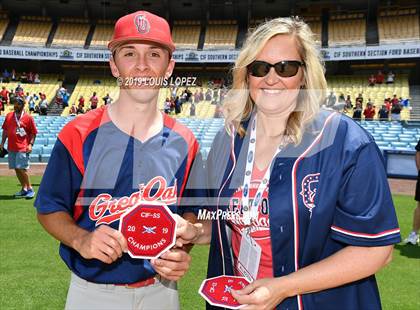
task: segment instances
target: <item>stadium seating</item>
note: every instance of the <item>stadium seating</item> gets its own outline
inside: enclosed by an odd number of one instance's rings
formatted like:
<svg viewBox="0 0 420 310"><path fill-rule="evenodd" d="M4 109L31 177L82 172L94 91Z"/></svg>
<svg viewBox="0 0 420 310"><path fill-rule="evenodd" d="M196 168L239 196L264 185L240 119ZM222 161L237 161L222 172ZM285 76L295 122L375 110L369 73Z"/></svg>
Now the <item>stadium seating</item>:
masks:
<svg viewBox="0 0 420 310"><path fill-rule="evenodd" d="M19 23L15 34L13 38L12 45L28 45L45 46L50 32L52 27L52 23L50 17L32 16L22 16Z"/></svg>
<svg viewBox="0 0 420 310"><path fill-rule="evenodd" d="M40 76L41 82L40 84L23 84L19 82L0 83L0 90L4 85L7 89L11 89L15 90L15 89L19 83L23 89L25 94L28 92L32 95L35 93L38 97L39 92L45 93L47 101L50 103L55 96L57 91L60 87L62 83L59 79L59 75L49 74L43 74ZM13 110L13 106L11 105L5 107L5 113ZM26 105L26 109L28 109L28 105Z"/></svg>
<svg viewBox="0 0 420 310"><path fill-rule="evenodd" d="M197 49L197 47L199 40L201 28L200 21L194 21L175 21L172 31L173 40L177 49Z"/></svg>
<svg viewBox="0 0 420 310"><path fill-rule="evenodd" d="M322 26L321 21L319 16L302 16L303 20L308 24L315 36L315 42L320 45L321 45L322 41L321 36L322 38Z"/></svg>
<svg viewBox="0 0 420 310"><path fill-rule="evenodd" d="M114 99L118 97L119 91L115 78L111 77L85 76L81 76L78 81L74 90L73 91L69 100L69 106L63 111L62 116L67 116L69 113L69 108L73 104L78 105L78 100L82 94L85 100L85 109L90 107L89 99L95 91L99 100L98 103L98 107L103 104L102 98L106 96L107 93L109 93L110 97Z"/></svg>
<svg viewBox="0 0 420 310"><path fill-rule="evenodd" d="M79 47L83 47L90 29L90 25L86 19L68 18L62 18L58 26L57 30L55 34L52 42L52 46L62 46Z"/></svg>
<svg viewBox="0 0 420 310"><path fill-rule="evenodd" d="M204 49L234 49L235 47L238 30L238 27L235 20L213 20L209 22L207 27L205 36Z"/></svg>
<svg viewBox="0 0 420 310"><path fill-rule="evenodd" d="M7 28L9 21L8 17L6 13L0 13L0 40L1 40Z"/></svg>
<svg viewBox="0 0 420 310"><path fill-rule="evenodd" d="M368 87L368 76L333 76L327 77L328 85L328 93L333 92L336 94L337 98L342 92L346 98L349 94L354 106L355 100L360 92L363 96L365 104L370 97L378 111L381 107L385 98L392 98L395 93L397 97L410 98L408 75L398 74L396 77L394 84L377 84L373 87ZM401 115L401 119L409 119L409 109L403 109Z"/></svg>
<svg viewBox="0 0 420 310"><path fill-rule="evenodd" d="M366 42L365 36L366 32L366 22L362 13L354 13L350 14L343 14L331 15L328 26L328 44L331 48L331 46L349 45L365 44Z"/></svg>
<svg viewBox="0 0 420 310"><path fill-rule="evenodd" d="M420 137L420 128L405 128L400 123L394 122L386 122L372 121L370 122L362 121L358 123L373 135L377 144L381 150L413 151ZM35 122L38 129L38 133L31 157L32 162L47 162L50 156L58 134L64 125L71 121L75 117L45 116L34 116ZM196 118L178 118L178 121L190 128L199 142L201 151L204 159L206 159L214 138L225 122L223 119L213 118L200 119ZM4 120L4 116L0 116L0 125ZM0 162L5 162L7 159L2 158ZM2 133L0 128L0 134Z"/></svg>
<svg viewBox="0 0 420 310"><path fill-rule="evenodd" d="M97 24L96 24L93 36L91 41L90 46L96 48L107 48L107 43L111 40L113 32L114 26L115 21L105 20L98 20Z"/></svg>
<svg viewBox="0 0 420 310"><path fill-rule="evenodd" d="M378 22L379 40L380 44L387 43L395 43L403 41L411 41L420 40L419 21L419 13L414 9L405 9L383 10L379 13Z"/></svg>

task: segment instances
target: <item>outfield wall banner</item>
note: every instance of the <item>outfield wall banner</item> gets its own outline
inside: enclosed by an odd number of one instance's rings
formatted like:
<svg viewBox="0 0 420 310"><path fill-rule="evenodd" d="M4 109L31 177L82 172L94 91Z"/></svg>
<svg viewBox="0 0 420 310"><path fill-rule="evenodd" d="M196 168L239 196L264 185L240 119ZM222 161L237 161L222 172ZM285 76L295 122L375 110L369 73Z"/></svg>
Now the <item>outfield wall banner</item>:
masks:
<svg viewBox="0 0 420 310"><path fill-rule="evenodd" d="M57 60L70 61L105 62L109 60L110 54L109 50L91 49L49 48L8 46L0 46L0 58L38 60ZM420 43L390 45L372 46L321 48L322 57L326 61L333 61L383 59L408 58L420 58ZM173 57L177 63L231 63L235 61L239 53L239 50L207 50L203 51L197 50L176 50Z"/></svg>

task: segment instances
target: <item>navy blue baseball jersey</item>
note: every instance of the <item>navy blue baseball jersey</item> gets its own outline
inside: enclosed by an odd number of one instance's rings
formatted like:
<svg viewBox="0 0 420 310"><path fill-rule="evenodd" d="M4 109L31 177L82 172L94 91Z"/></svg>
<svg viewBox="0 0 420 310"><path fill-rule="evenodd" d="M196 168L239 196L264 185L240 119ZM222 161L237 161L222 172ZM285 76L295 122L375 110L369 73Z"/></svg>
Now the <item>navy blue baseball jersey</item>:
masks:
<svg viewBox="0 0 420 310"><path fill-rule="evenodd" d="M349 245L370 247L391 245L400 242L400 232L381 154L371 135L348 117L327 111L322 110L305 130L302 141L299 145L290 144L283 149L272 162L268 193L268 216L271 240L274 278L287 275L330 256ZM216 137L208 157L207 166L209 194L209 208L214 209L229 210L229 204L236 190L243 184L249 141L249 129L243 139L236 134L232 140L224 128ZM335 288L285 299L277 308L282 309L381 309L378 289L374 275L364 279ZM223 274L234 275L234 270L228 221L220 218L213 222L211 247L209 256L208 277L214 277ZM242 125L247 129L249 120Z"/></svg>
<svg viewBox="0 0 420 310"><path fill-rule="evenodd" d="M136 203L143 201L147 202L156 201L164 203L175 213L181 214L190 209L178 207L180 200L186 192L186 186L193 162L200 159L197 140L189 129L164 114L164 126L160 133L144 142L138 140L120 130L109 118L106 106L78 117L66 125L59 135L41 183L35 205L39 213L46 214L61 211L68 212L81 228L92 231L100 225L107 225L118 230L120 216ZM83 279L97 283L120 284L129 284L153 277L156 273L147 260L135 259L126 254L112 264L106 264L96 259L85 259L75 250L61 243L60 255L71 271Z"/></svg>

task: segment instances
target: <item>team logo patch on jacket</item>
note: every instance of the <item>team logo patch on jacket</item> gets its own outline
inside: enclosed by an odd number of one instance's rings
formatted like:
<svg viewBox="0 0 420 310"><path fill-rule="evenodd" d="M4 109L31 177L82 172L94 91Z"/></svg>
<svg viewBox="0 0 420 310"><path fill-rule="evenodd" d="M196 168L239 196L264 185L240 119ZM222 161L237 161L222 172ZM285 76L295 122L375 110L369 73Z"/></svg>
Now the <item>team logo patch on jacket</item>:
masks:
<svg viewBox="0 0 420 310"><path fill-rule="evenodd" d="M312 216L312 211L315 207L315 203L314 203L317 191L317 188L319 180L320 173L316 173L314 174L309 174L304 177L302 181L301 187L302 189L300 193L301 197L302 195L302 200L305 206L309 211Z"/></svg>

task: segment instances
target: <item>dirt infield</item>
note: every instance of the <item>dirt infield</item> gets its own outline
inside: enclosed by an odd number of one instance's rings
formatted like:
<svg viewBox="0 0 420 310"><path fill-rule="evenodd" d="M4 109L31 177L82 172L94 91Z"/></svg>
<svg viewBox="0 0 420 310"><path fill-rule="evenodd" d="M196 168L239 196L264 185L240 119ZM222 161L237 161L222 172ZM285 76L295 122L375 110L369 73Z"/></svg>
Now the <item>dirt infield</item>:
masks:
<svg viewBox="0 0 420 310"><path fill-rule="evenodd" d="M395 194L400 194L414 196L416 182L415 180L395 179L388 179L392 193ZM43 175L45 170L46 164L37 163L35 164L31 164L30 175ZM0 166L0 176L14 176L15 174L13 170L9 170L6 164L1 163Z"/></svg>

